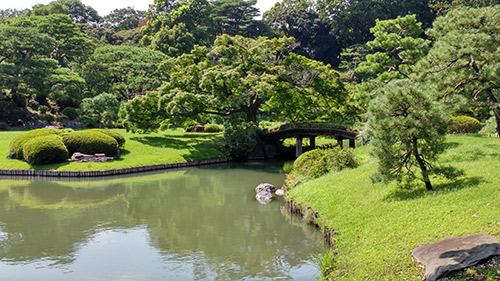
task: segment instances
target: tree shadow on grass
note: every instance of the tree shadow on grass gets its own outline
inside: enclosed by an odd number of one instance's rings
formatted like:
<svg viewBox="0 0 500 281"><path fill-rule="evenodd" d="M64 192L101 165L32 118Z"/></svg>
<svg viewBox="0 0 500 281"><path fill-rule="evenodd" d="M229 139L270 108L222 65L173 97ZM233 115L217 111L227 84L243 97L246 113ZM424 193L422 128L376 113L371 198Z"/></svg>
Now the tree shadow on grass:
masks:
<svg viewBox="0 0 500 281"><path fill-rule="evenodd" d="M159 148L170 148L178 150L188 150L189 152L180 155L187 160L198 160L219 157L224 157L223 153L220 150L215 143L217 141L214 137L204 133L191 133L175 136L170 135L161 137L141 136L130 138L133 140L148 146L151 146Z"/></svg>
<svg viewBox="0 0 500 281"><path fill-rule="evenodd" d="M432 195L439 194L444 194L467 188L478 185L487 181L482 177L469 177L465 178L457 179L450 182L439 184L434 185L434 190L428 191L423 188L413 189L415 190L398 189L394 190L387 195L382 199L385 201L402 201L418 199Z"/></svg>

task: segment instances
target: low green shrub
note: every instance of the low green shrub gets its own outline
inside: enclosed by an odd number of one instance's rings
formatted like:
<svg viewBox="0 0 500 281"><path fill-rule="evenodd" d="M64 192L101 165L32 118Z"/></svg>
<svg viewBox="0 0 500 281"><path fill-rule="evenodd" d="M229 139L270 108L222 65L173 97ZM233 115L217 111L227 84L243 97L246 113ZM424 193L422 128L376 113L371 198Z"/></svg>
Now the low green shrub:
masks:
<svg viewBox="0 0 500 281"><path fill-rule="evenodd" d="M294 171L295 171L308 178L315 178L332 171L339 171L343 169L357 167L359 164L355 156L355 153L353 149L349 148L342 149L338 146L331 149L323 150L325 149L317 149L306 152L296 159L294 163Z"/></svg>
<svg viewBox="0 0 500 281"><path fill-rule="evenodd" d="M45 121L50 123L55 121L55 117L53 115L47 114L41 114L40 116L40 120Z"/></svg>
<svg viewBox="0 0 500 281"><path fill-rule="evenodd" d="M480 131L479 133L482 135L489 136L495 136L495 117L491 117L485 122L484 126Z"/></svg>
<svg viewBox="0 0 500 281"><path fill-rule="evenodd" d="M457 116L452 119L452 123L448 129L449 134L472 134L477 133L481 130L482 126L482 124L476 119L472 117L466 116Z"/></svg>
<svg viewBox="0 0 500 281"><path fill-rule="evenodd" d="M5 122L1 121L0 122L0 131L4 131L8 130L8 126Z"/></svg>
<svg viewBox="0 0 500 281"><path fill-rule="evenodd" d="M294 163L294 171L298 172L302 175L306 177L310 177L315 178L320 176L324 174L328 171L326 163L324 161L324 157L328 150L315 149L304 153L297 158Z"/></svg>
<svg viewBox="0 0 500 281"><path fill-rule="evenodd" d="M335 148L328 150L324 157L327 167L327 171L339 171L343 169L349 168L353 168L359 166L359 163L355 156L355 151L351 148L346 148L342 149L339 147L335 147Z"/></svg>
<svg viewBox="0 0 500 281"><path fill-rule="evenodd" d="M118 142L112 137L100 132L96 131L88 130L82 131L77 131L67 135L63 137L63 141L67 148L70 156L75 152L80 152L86 154L90 154L103 153L109 157L116 156L118 151Z"/></svg>
<svg viewBox="0 0 500 281"><path fill-rule="evenodd" d="M218 125L212 124L208 124L204 126L206 127L205 128L204 131L209 133L213 133L222 131L222 130Z"/></svg>
<svg viewBox="0 0 500 281"><path fill-rule="evenodd" d="M125 139L120 133L113 131L105 129L91 129L87 131L90 131L99 132L109 136L113 138L117 141L118 145L119 148L122 149L124 144L126 140Z"/></svg>
<svg viewBox="0 0 500 281"><path fill-rule="evenodd" d="M47 136L41 136L32 138L25 143L23 147L23 156L25 160L29 163L33 165L37 165L58 163L66 161L68 158L68 151L63 142L61 137L57 135L49 135Z"/></svg>
<svg viewBox="0 0 500 281"><path fill-rule="evenodd" d="M78 118L78 112L76 108L71 107L67 107L62 110L62 114L66 116L71 120L74 120Z"/></svg>
<svg viewBox="0 0 500 281"><path fill-rule="evenodd" d="M36 129L34 130L28 131L15 137L10 143L9 148L9 157L16 159L24 159L23 152L23 147L26 142L36 137L52 135L57 135L61 133L61 131L57 129Z"/></svg>
<svg viewBox="0 0 500 281"><path fill-rule="evenodd" d="M55 121L56 119L56 121L61 123L65 122L69 120L68 116L64 115L56 117Z"/></svg>

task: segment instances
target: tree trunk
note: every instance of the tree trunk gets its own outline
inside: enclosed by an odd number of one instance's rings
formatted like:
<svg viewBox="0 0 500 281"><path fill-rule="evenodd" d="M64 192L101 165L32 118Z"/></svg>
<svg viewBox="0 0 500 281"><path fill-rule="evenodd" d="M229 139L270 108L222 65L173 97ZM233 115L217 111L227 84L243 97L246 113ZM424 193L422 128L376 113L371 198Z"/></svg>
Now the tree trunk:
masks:
<svg viewBox="0 0 500 281"><path fill-rule="evenodd" d="M252 122L257 123L257 114L260 107L263 102L264 101L257 96L259 95L255 95L255 96L250 98L250 101L248 105L244 106L243 106L242 110L246 115L247 122Z"/></svg>
<svg viewBox="0 0 500 281"><path fill-rule="evenodd" d="M433 188L430 181L427 168L422 158L419 153L417 141L417 137L413 137L413 152L415 156L417 162L421 170L423 178L426 188L427 191L433 190Z"/></svg>

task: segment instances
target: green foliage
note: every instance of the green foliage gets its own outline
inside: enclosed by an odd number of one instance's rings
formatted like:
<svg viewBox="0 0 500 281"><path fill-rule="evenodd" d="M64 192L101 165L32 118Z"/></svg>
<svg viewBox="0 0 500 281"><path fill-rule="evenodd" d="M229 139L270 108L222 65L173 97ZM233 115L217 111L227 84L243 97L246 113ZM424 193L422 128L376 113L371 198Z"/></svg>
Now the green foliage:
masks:
<svg viewBox="0 0 500 281"><path fill-rule="evenodd" d="M448 132L452 134L474 134L479 132L482 128L483 127L481 123L476 119L472 117L466 116L457 116L452 119L452 122L449 128L448 127Z"/></svg>
<svg viewBox="0 0 500 281"><path fill-rule="evenodd" d="M76 152L87 154L91 154L102 153L109 157L116 156L118 151L118 142L112 137L101 132L97 131L87 130L82 131L76 131L67 135L63 137L63 141L67 148L70 155Z"/></svg>
<svg viewBox="0 0 500 281"><path fill-rule="evenodd" d="M432 164L445 149L444 138L449 122L445 116L445 111L439 103L432 101L429 89L408 80L394 80L376 92L377 97L369 107L367 128L373 147L373 154L379 159L379 179L385 181L398 180L400 183L407 180L410 184L416 177L414 167L418 167L421 172L420 178L426 185L426 189L432 189L429 177L434 165Z"/></svg>
<svg viewBox="0 0 500 281"><path fill-rule="evenodd" d="M215 124L208 124L204 126L205 128L205 132L213 133L222 131L221 127Z"/></svg>
<svg viewBox="0 0 500 281"><path fill-rule="evenodd" d="M55 121L55 117L53 115L49 114L43 114L39 115L39 120L48 122L49 123L53 122Z"/></svg>
<svg viewBox="0 0 500 281"><path fill-rule="evenodd" d="M45 114L49 111L49 107L44 105L40 105L38 109L41 114Z"/></svg>
<svg viewBox="0 0 500 281"><path fill-rule="evenodd" d="M113 138L117 141L119 150L120 149L122 149L126 141L124 137L119 133L115 131L104 129L93 129L89 130L86 131L90 132L97 132L102 133L109 136Z"/></svg>
<svg viewBox="0 0 500 281"><path fill-rule="evenodd" d="M126 8L114 9L108 15L104 17L104 25L105 27L114 29L116 31L126 30L137 29L139 25L139 23L146 19L146 13L142 11L138 11L131 7Z"/></svg>
<svg viewBox="0 0 500 281"><path fill-rule="evenodd" d="M492 117L487 120L486 121L484 126L480 131L479 133L482 135L488 136L496 134L495 133L495 119L496 118Z"/></svg>
<svg viewBox="0 0 500 281"><path fill-rule="evenodd" d="M53 135L59 135L61 130L55 129L36 129L21 134L16 137L10 142L9 149L9 154L12 158L17 159L24 159L23 154L23 147L26 142L34 138L39 137Z"/></svg>
<svg viewBox="0 0 500 281"><path fill-rule="evenodd" d="M0 131L6 131L8 130L8 126L7 123L6 123L2 121L0 121Z"/></svg>
<svg viewBox="0 0 500 281"><path fill-rule="evenodd" d="M447 102L454 103L454 96L458 94L466 96L468 100L478 100L488 104L489 109L493 110L497 125L500 125L500 107L497 97L500 74L498 67L500 63L500 56L498 56L498 47L500 43L500 17L498 17L500 5L482 8L460 8L452 10L444 16L437 18L433 24L433 28L428 30L427 34L433 38L435 42L426 59L421 62L426 84L434 85L440 95L446 97Z"/></svg>
<svg viewBox="0 0 500 281"><path fill-rule="evenodd" d="M319 268L321 272L322 276L321 275L321 280L328 280L328 278L334 269L335 267L335 253L334 249L329 248L325 248L323 253L315 254L314 257L314 261L315 263Z"/></svg>
<svg viewBox="0 0 500 281"><path fill-rule="evenodd" d="M304 153L297 158L294 163L294 171L296 171L305 177L316 178L328 172L324 157L328 150L316 149Z"/></svg>
<svg viewBox="0 0 500 281"><path fill-rule="evenodd" d="M68 117L68 119L73 120L77 119L78 115L78 110L76 108L70 107L66 107L60 112L64 115Z"/></svg>
<svg viewBox="0 0 500 281"><path fill-rule="evenodd" d="M61 137L53 134L54 135L42 136L32 138L26 142L23 146L23 156L26 161L32 165L38 165L58 163L66 161L68 158L68 151L63 142Z"/></svg>
<svg viewBox="0 0 500 281"><path fill-rule="evenodd" d="M304 153L295 160L293 169L301 175L310 179L319 177L329 172L338 171L348 168L353 168L358 167L359 163L355 156L355 151L350 148L342 149L338 146L332 149L315 149Z"/></svg>
<svg viewBox="0 0 500 281"><path fill-rule="evenodd" d="M359 162L356 157L354 149L350 148L345 148L341 149L340 147L332 149L326 151L328 152L324 155L324 161L326 162L327 170L330 171L339 171L348 168L354 168L359 166Z"/></svg>
<svg viewBox="0 0 500 281"><path fill-rule="evenodd" d="M54 102L61 108L72 107L78 107L81 102L83 98L83 92L86 86L86 81L75 72L68 68L58 67L60 68L55 69L52 75L50 76L49 81L51 87L51 91L48 97Z"/></svg>
<svg viewBox="0 0 500 281"><path fill-rule="evenodd" d="M163 73L158 69L160 64L167 57L160 52L143 47L127 46L114 46L108 45L97 48L83 66L82 75L87 83L88 90L92 96L103 93L110 93L115 95L119 100L127 100L135 95L145 93L146 91L155 90L161 85L163 77Z"/></svg>
<svg viewBox="0 0 500 281"><path fill-rule="evenodd" d="M240 158L244 157L253 149L257 142L257 128L254 123L238 122L226 122L225 126L224 135L224 139L225 149L231 157Z"/></svg>
<svg viewBox="0 0 500 281"><path fill-rule="evenodd" d="M118 119L118 115L120 104L114 95L106 93L104 93L91 98L87 98L83 99L78 112L79 117L79 121L85 126L92 127L114 127Z"/></svg>
<svg viewBox="0 0 500 281"><path fill-rule="evenodd" d="M211 16L215 24L215 34L219 35L223 34L227 34L231 36L240 35L255 38L259 36L265 36L264 30L258 30L264 27L259 20L254 19L259 15L259 10L255 6L257 2L256 0L218 0L212 2L213 6Z"/></svg>

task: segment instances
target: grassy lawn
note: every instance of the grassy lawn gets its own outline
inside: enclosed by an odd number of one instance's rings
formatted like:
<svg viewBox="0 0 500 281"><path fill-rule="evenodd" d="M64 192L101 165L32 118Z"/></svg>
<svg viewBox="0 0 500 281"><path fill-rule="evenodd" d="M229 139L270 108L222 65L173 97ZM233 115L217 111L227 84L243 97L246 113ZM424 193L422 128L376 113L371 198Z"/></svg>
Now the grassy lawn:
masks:
<svg viewBox="0 0 500 281"><path fill-rule="evenodd" d="M423 280L424 269L411 258L411 251L418 246L439 241L446 238L483 232L500 238L500 140L493 138L469 136L453 136L446 139L450 149L440 158L441 163L451 165L464 170L464 176L452 182L436 178L432 179L436 191L426 192L423 184L419 189L412 191L399 189L395 184L385 185L381 183L373 184L369 177L376 171L376 161L368 156L370 147L361 147L356 149L364 164L358 168L330 174L302 184L287 192L289 197L319 212L321 223L336 230L336 254L335 270L330 277L335 280Z"/></svg>
<svg viewBox="0 0 500 281"><path fill-rule="evenodd" d="M103 163L72 163L68 162L58 164L38 166L33 166L24 161L18 160L7 159L8 149L10 141L16 136L23 132L17 131L0 132L0 169L32 169L49 170L72 171L102 170L124 168L147 165L207 159L225 157L224 153L217 149L216 145L218 134L204 133L184 133L180 130L171 130L159 133L145 134L135 134L121 130L114 130L120 133L127 139L120 160Z"/></svg>

